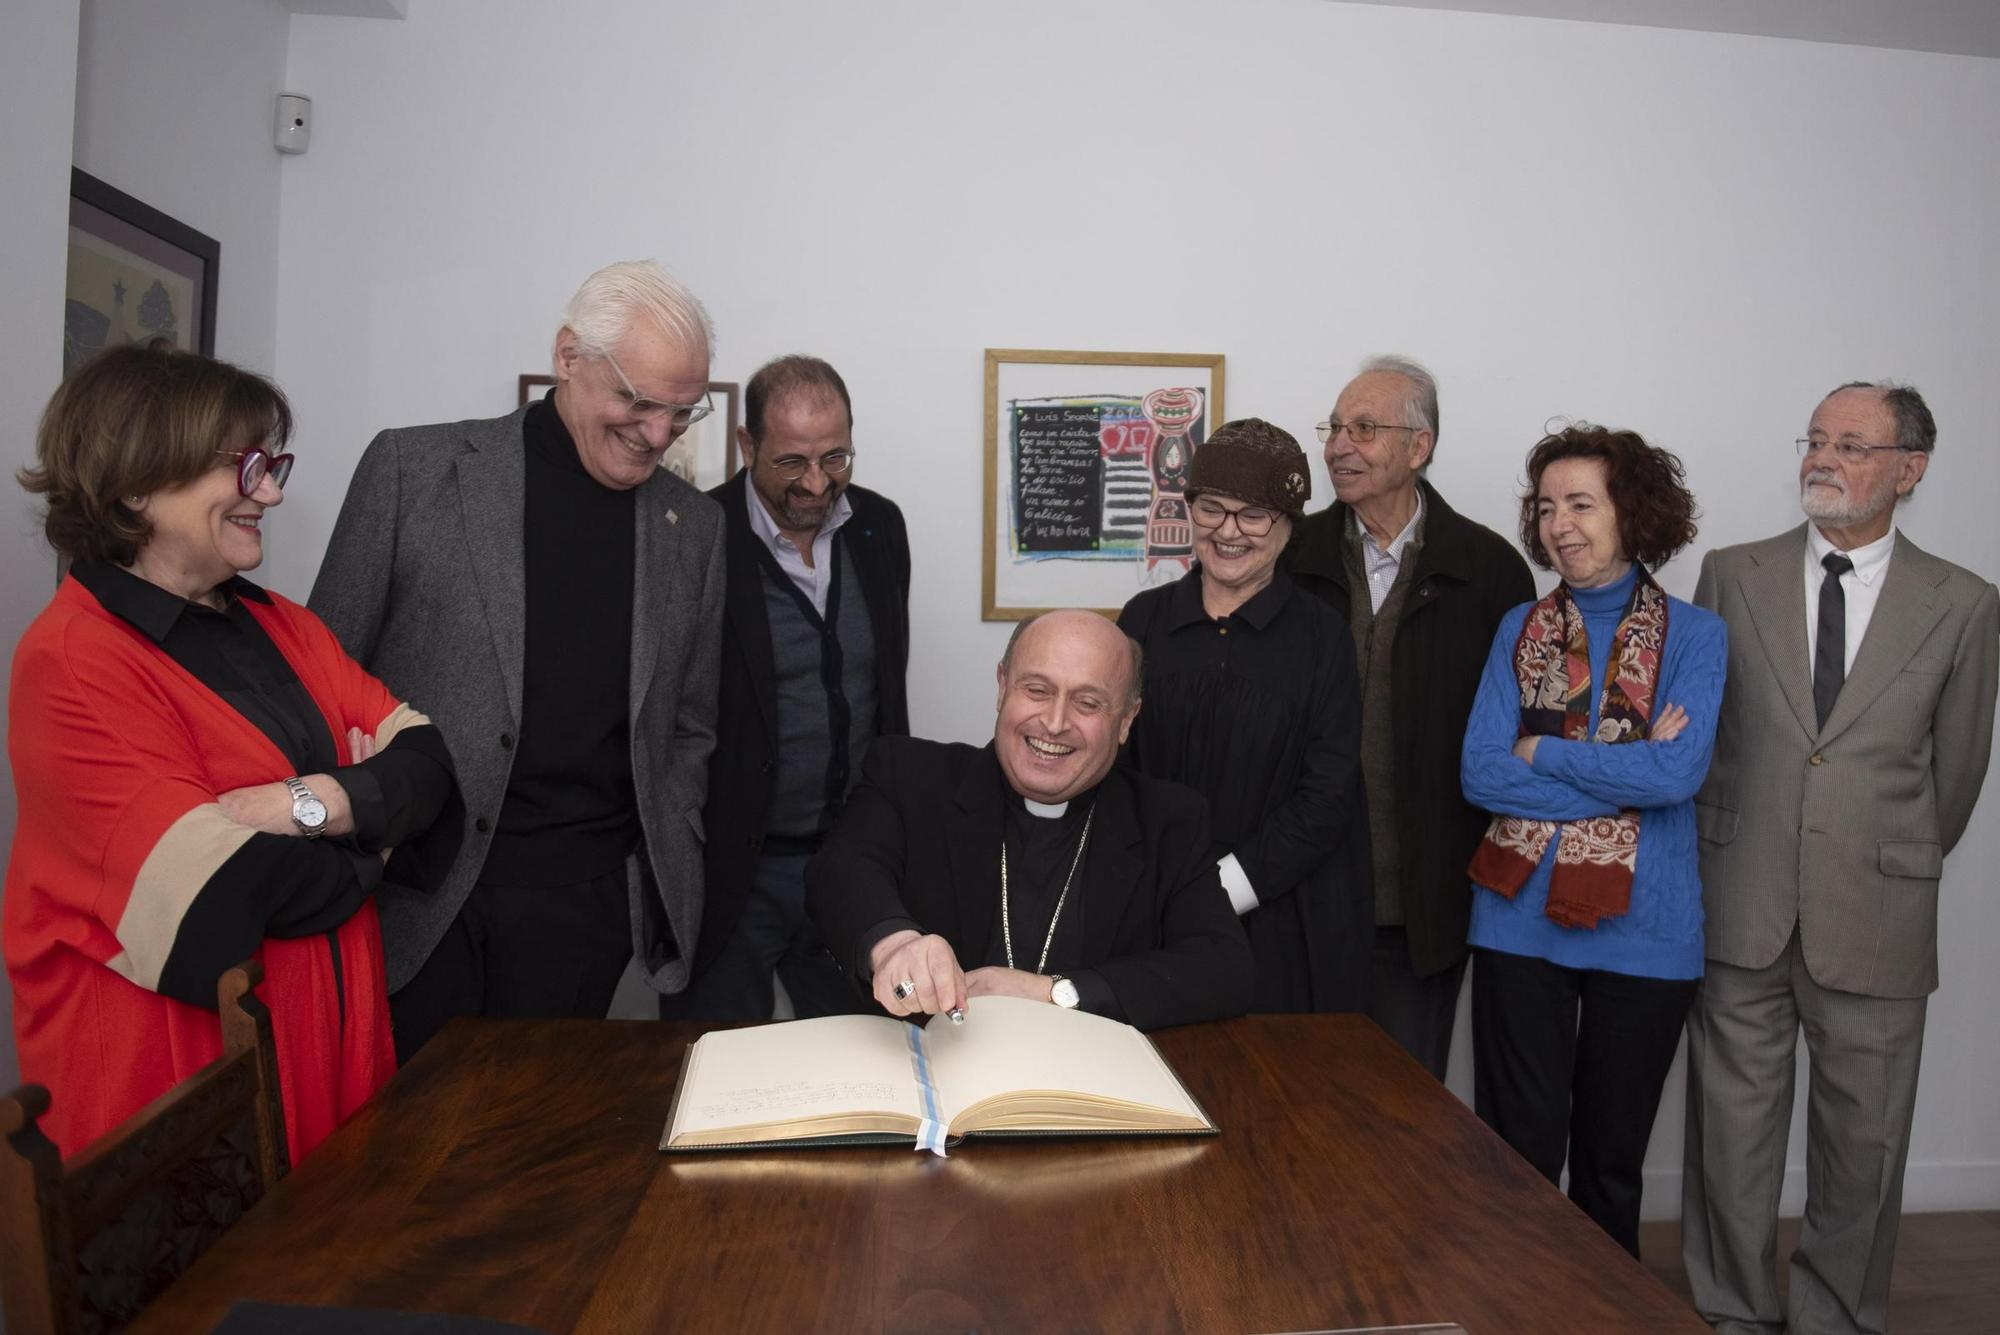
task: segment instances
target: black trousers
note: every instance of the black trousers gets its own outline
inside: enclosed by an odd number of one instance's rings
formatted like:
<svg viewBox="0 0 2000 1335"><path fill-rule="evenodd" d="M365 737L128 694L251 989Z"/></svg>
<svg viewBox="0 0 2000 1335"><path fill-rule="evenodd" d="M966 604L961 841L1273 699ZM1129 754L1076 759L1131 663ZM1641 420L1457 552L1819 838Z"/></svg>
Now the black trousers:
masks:
<svg viewBox="0 0 2000 1335"><path fill-rule="evenodd" d="M1700 980L1661 980L1596 970L1571 969L1537 958L1475 948L1472 1009L1477 1115L1551 1182L1558 1182L1567 1156L1570 1199L1636 1258L1644 1156L1666 1076Z"/></svg>
<svg viewBox="0 0 2000 1335"><path fill-rule="evenodd" d="M1371 986L1367 1014L1394 1040L1421 1063L1440 1083L1445 1079L1458 1002L1467 960L1461 959L1438 974L1420 978L1412 968L1406 927L1376 926L1371 961Z"/></svg>
<svg viewBox="0 0 2000 1335"><path fill-rule="evenodd" d="M404 1064L456 1015L525 1018L604 1018L633 952L626 871L623 865L589 880L569 886L524 888L477 884L434 951L412 981L389 998L397 1059Z"/></svg>
<svg viewBox="0 0 2000 1335"><path fill-rule="evenodd" d="M773 974L783 982L796 1018L868 1013L876 1009L836 965L804 911L806 854L770 854L759 858L754 880L733 934L710 967L680 994L659 997L658 1008L661 1019L736 1020L769 1020L774 1014Z"/></svg>

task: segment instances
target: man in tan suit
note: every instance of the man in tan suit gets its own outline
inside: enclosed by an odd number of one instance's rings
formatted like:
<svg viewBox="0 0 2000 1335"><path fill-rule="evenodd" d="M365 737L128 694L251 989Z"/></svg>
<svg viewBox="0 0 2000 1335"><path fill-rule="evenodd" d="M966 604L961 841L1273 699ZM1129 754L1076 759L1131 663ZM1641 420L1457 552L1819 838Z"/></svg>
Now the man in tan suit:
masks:
<svg viewBox="0 0 2000 1335"><path fill-rule="evenodd" d="M1712 767L1696 802L1707 925L1707 972L1690 1019L1683 1251L1697 1309L1721 1331L1883 1331L1928 994L1937 987L1936 904L1943 859L1968 826L1989 760L2000 649L2000 596L1989 582L1923 551L1895 530L1894 508L1923 478L1937 438L1933 417L1915 389L1853 382L1823 400L1801 441L1801 503L1810 523L1781 536L1708 554L1694 600L1722 614L1730 629L1730 668ZM1783 1309L1775 1285L1775 1235L1801 1026L1810 1052L1806 1211Z"/></svg>

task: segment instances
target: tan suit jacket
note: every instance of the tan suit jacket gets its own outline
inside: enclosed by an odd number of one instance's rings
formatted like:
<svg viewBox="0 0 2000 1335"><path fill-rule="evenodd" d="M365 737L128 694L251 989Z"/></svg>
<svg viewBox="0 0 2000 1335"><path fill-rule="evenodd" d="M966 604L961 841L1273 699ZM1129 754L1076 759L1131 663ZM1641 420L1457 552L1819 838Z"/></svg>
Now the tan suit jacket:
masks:
<svg viewBox="0 0 2000 1335"><path fill-rule="evenodd" d="M1804 575L1806 527L1776 537L1709 553L1703 561L1694 602L1722 614L1729 626L1730 662L1713 763L1696 802L1709 957L1741 968L1764 969L1776 960L1797 925L1808 970L1823 987L1878 997L1921 998L1937 988L1936 899L1943 858L1966 830L1990 757L2000 653L2000 594L1990 582L1927 553L1898 533L1875 610L1826 726L1817 728L1806 642Z"/></svg>

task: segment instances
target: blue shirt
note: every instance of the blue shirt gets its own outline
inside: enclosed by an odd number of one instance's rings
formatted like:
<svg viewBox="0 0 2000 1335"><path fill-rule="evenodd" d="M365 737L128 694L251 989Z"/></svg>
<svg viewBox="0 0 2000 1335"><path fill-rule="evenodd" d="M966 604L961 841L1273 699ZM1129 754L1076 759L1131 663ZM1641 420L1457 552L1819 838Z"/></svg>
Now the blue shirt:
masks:
<svg viewBox="0 0 2000 1335"><path fill-rule="evenodd" d="M1552 840L1540 865L1512 900L1475 883L1469 942L1478 947L1549 960L1561 966L1667 979L1698 978L1704 971L1703 914L1692 801L1711 759L1727 663L1725 623L1712 612L1669 597L1667 633L1653 713L1675 703L1688 712L1689 724L1675 741L1610 744L1542 737L1532 766L1512 754L1520 723L1520 691L1513 664L1514 649L1532 603L1510 610L1497 629L1469 720L1462 752L1461 782L1468 801L1499 814L1560 821L1639 811L1640 832L1629 912L1588 929L1561 927L1543 913L1557 845ZM1590 735L1594 735L1611 642L1628 605L1637 571L1599 589L1571 590L1585 621L1591 668Z"/></svg>

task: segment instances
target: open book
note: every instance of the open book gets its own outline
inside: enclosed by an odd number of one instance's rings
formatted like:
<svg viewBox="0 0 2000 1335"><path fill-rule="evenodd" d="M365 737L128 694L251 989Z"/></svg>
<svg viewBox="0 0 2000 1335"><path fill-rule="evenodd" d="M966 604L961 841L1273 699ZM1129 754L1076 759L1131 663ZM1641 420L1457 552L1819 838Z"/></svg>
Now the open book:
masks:
<svg viewBox="0 0 2000 1335"><path fill-rule="evenodd" d="M709 1033L688 1050L660 1149L670 1151L842 1143L911 1142L931 1149L966 1135L1212 1135L1216 1128L1146 1037L1131 1026L1087 1013L1011 997L980 997L971 1002L962 1026L936 1015L923 1029L884 1016L836 1016Z"/></svg>

